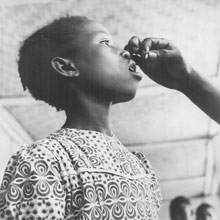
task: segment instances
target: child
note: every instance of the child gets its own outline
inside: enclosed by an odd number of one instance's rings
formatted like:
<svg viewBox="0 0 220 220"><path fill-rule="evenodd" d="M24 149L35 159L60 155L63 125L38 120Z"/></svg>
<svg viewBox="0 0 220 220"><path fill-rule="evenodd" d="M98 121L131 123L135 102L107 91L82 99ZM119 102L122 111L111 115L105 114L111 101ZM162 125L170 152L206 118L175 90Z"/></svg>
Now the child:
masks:
<svg viewBox="0 0 220 220"><path fill-rule="evenodd" d="M37 219L62 220L66 219L89 220L96 219L115 220L134 219L149 220L156 220L161 202L161 195L157 180L149 162L141 153L130 153L113 134L111 127L110 108L112 104L131 100L135 95L138 84L142 77L140 73L136 71L136 64L131 58L130 53L115 46L111 36L103 26L84 17L63 17L42 28L26 39L20 50L20 57L18 62L19 72L24 89L28 89L34 98L44 101L60 110L64 110L67 117L66 121L62 128L47 137L27 146L23 146L10 160L5 172L0 191L0 219Z"/></svg>
<svg viewBox="0 0 220 220"><path fill-rule="evenodd" d="M30 145L22 147L10 160L5 172L0 191L0 219L103 219L107 220L114 219L148 219L155 220L161 203L161 195L157 180L148 160L140 153L130 153L112 133L110 110L112 104L128 101L134 98L138 84L142 77L136 69L136 65L130 56L137 61L142 71L158 83L164 86L181 91L217 121L219 121L219 110L210 109L204 100L204 93L207 101L212 96L218 104L219 93L187 65L178 49L165 39L147 38L141 41L136 37L131 38L125 50L120 49L114 44L111 36L103 26L84 17L63 17L42 28L26 39L20 50L18 69L24 89L28 89L35 99L42 100L60 110L64 110L67 117L66 121L62 128L49 136ZM201 90L206 92L200 94Z"/></svg>
<svg viewBox="0 0 220 220"><path fill-rule="evenodd" d="M196 220L217 220L217 217L216 212L214 208L214 207L209 204L205 203L202 204L197 208L196 213Z"/></svg>
<svg viewBox="0 0 220 220"><path fill-rule="evenodd" d="M192 220L193 218L193 212L190 201L189 199L183 196L178 196L171 201L170 206L170 216L171 220Z"/></svg>

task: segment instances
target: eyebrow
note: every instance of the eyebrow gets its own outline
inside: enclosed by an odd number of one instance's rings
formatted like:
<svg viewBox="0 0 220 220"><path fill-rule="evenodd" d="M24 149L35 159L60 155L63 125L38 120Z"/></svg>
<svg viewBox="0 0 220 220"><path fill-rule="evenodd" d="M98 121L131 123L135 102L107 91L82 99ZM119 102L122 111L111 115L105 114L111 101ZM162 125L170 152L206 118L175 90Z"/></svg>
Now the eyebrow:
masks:
<svg viewBox="0 0 220 220"><path fill-rule="evenodd" d="M103 34L107 35L111 37L111 36L108 32L102 31L97 31L99 32L94 32L96 33L92 34L92 38L93 37L99 34Z"/></svg>
<svg viewBox="0 0 220 220"><path fill-rule="evenodd" d="M103 31L99 31L96 33L100 34L98 33L108 34L109 36L109 33L105 31L101 30Z"/></svg>

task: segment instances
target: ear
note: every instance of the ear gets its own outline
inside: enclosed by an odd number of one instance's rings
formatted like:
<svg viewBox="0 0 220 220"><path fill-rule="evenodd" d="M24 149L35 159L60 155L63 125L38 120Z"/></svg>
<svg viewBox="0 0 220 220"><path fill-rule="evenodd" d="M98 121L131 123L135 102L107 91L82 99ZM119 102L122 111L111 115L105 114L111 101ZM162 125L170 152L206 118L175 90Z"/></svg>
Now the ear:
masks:
<svg viewBox="0 0 220 220"><path fill-rule="evenodd" d="M76 69L74 62L70 60L65 58L58 57L54 57L51 61L51 64L54 69L60 74L63 76L68 77L75 77L79 76L79 72L77 68Z"/></svg>

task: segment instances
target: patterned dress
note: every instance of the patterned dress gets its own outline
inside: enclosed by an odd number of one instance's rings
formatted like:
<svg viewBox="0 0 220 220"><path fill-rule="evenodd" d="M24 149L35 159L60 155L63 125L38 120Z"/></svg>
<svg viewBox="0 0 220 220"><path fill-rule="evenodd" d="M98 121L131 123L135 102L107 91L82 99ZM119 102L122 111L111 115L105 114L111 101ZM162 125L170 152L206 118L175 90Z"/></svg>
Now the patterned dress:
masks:
<svg viewBox="0 0 220 220"><path fill-rule="evenodd" d="M31 145L25 146L11 158L6 169L2 183L0 193L0 219L10 219L29 220L34 219L41 220L46 219L67 220L138 220L156 220L161 203L161 195L157 180L149 162L142 153L131 153L122 145L114 135L108 136L100 132L65 128L58 131L43 139L37 141Z"/></svg>

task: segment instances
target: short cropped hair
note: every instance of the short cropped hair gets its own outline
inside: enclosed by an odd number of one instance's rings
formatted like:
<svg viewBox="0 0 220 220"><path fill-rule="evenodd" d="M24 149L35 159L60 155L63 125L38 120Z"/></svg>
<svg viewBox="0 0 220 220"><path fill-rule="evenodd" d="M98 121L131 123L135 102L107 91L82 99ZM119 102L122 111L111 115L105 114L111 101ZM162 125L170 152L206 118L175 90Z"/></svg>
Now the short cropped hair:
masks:
<svg viewBox="0 0 220 220"><path fill-rule="evenodd" d="M173 220L174 220L176 216L181 214L181 212L182 214L184 210L183 209L186 205L190 205L191 204L189 199L183 196L179 196L175 198L171 201L170 206L170 218Z"/></svg>
<svg viewBox="0 0 220 220"><path fill-rule="evenodd" d="M203 204L199 205L196 211L196 216L200 216L204 210L209 208L214 210L214 207L212 205L205 203L201 203Z"/></svg>
<svg viewBox="0 0 220 220"><path fill-rule="evenodd" d="M67 83L66 79L55 71L52 67L51 62L52 58L57 56L66 57L77 53L77 42L81 28L90 19L80 16L66 16L55 20L51 23L38 30L26 39L23 43L19 51L18 70L24 90L28 89L31 94L35 99L44 101L58 110L65 110L67 103Z"/></svg>

